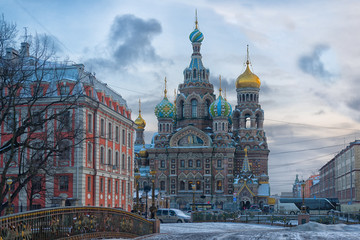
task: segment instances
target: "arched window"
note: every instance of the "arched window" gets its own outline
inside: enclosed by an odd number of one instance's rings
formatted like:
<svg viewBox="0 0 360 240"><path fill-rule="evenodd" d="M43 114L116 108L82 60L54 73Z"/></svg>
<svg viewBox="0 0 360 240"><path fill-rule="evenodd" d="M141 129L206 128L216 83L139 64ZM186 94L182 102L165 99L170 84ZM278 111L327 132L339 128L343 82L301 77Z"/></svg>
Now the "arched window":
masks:
<svg viewBox="0 0 360 240"><path fill-rule="evenodd" d="M180 101L180 118L183 118L184 116L184 102L182 101Z"/></svg>
<svg viewBox="0 0 360 240"><path fill-rule="evenodd" d="M217 189L216 187L217 191L222 191L222 181L220 180L219 179L216 183Z"/></svg>
<svg viewBox="0 0 360 240"><path fill-rule="evenodd" d="M196 181L196 190L201 190L201 182L200 181Z"/></svg>
<svg viewBox="0 0 360 240"><path fill-rule="evenodd" d="M169 124L166 124L166 131L169 132Z"/></svg>
<svg viewBox="0 0 360 240"><path fill-rule="evenodd" d="M188 181L188 189L189 191L192 190L192 189L193 185L192 187L193 183L192 181Z"/></svg>
<svg viewBox="0 0 360 240"><path fill-rule="evenodd" d="M159 123L159 132L163 131L162 130L162 125L163 124Z"/></svg>
<svg viewBox="0 0 360 240"><path fill-rule="evenodd" d="M100 148L100 163L103 164L104 164L104 148L102 145Z"/></svg>
<svg viewBox="0 0 360 240"><path fill-rule="evenodd" d="M119 156L119 152L117 152L115 153L116 163L115 161L116 168L119 168L119 160L120 162Z"/></svg>
<svg viewBox="0 0 360 240"><path fill-rule="evenodd" d="M201 167L201 160L197 160L196 163L196 167Z"/></svg>
<svg viewBox="0 0 360 240"><path fill-rule="evenodd" d="M222 161L223 160L219 159L217 161L217 167L220 168L222 167Z"/></svg>
<svg viewBox="0 0 360 240"><path fill-rule="evenodd" d="M129 155L128 160L128 169L130 172L131 166L131 158Z"/></svg>
<svg viewBox="0 0 360 240"><path fill-rule="evenodd" d="M92 147L92 143L89 142L88 145L87 157L88 163L92 163L92 150L93 152Z"/></svg>
<svg viewBox="0 0 360 240"><path fill-rule="evenodd" d="M122 154L122 169L125 169L125 165L126 167L125 162L125 156L126 155Z"/></svg>
<svg viewBox="0 0 360 240"><path fill-rule="evenodd" d="M165 181L160 181L160 189L161 191L165 191Z"/></svg>
<svg viewBox="0 0 360 240"><path fill-rule="evenodd" d="M225 129L225 125L226 124L222 123L222 131L226 130Z"/></svg>
<svg viewBox="0 0 360 240"><path fill-rule="evenodd" d="M180 181L180 190L185 190L185 182L184 181Z"/></svg>
<svg viewBox="0 0 360 240"><path fill-rule="evenodd" d="M251 120L249 116L246 116L245 121L245 128L250 128L251 126Z"/></svg>
<svg viewBox="0 0 360 240"><path fill-rule="evenodd" d="M196 78L196 69L194 69L193 72L193 78Z"/></svg>
<svg viewBox="0 0 360 240"><path fill-rule="evenodd" d="M194 118L198 117L197 116L197 101L198 100L194 99L192 100L191 101L192 116Z"/></svg>
<svg viewBox="0 0 360 240"><path fill-rule="evenodd" d="M188 160L188 167L193 167L193 160Z"/></svg>
<svg viewBox="0 0 360 240"><path fill-rule="evenodd" d="M108 165L112 165L112 153L111 149L108 149Z"/></svg>
<svg viewBox="0 0 360 240"><path fill-rule="evenodd" d="M218 124L216 123L215 123L215 130L216 132L218 128Z"/></svg>

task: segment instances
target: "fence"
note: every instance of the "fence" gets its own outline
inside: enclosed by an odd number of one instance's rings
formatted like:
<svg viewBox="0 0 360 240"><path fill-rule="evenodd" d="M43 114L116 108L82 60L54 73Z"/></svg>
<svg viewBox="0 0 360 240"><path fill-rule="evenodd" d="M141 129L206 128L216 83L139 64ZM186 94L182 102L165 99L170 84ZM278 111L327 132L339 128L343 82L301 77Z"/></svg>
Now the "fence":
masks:
<svg viewBox="0 0 360 240"><path fill-rule="evenodd" d="M102 237L124 237L131 238L159 232L159 223L155 221L150 221L143 218L138 215L121 210L102 207L63 207L59 208L44 209L21 213L0 217L0 230L1 235L4 240L31 239L86 239Z"/></svg>

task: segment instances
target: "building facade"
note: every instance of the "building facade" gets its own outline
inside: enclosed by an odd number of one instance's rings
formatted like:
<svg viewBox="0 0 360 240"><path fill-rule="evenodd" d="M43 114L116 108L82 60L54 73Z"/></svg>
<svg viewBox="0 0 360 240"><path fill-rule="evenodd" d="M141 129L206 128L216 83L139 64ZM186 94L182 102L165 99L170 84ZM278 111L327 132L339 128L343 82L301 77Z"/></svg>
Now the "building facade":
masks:
<svg viewBox="0 0 360 240"><path fill-rule="evenodd" d="M246 208L253 204L266 204L270 191L268 175L268 156L269 152L263 127L264 113L259 102L260 81L258 77L249 70L250 61L246 62L247 66L245 72L236 79L237 103L233 111L230 103L222 96L220 87L218 96L216 97L213 84L209 81L210 71L204 67L200 50L204 37L198 28L198 22L196 21L194 30L189 36L193 50L189 66L183 71L184 81L178 85L178 92L173 103L168 100L165 80L165 88L163 100L155 107L155 114L158 120L158 132L154 135L152 144L142 150L139 145L139 166L144 169L147 167L156 171L156 187L160 192L170 197L170 206L183 209L189 208L195 196L195 203L210 203L219 208L229 208L234 205L238 208ZM141 124L136 132L141 136ZM140 185L147 179L140 178Z"/></svg>
<svg viewBox="0 0 360 240"><path fill-rule="evenodd" d="M90 73L85 71L84 65L80 64L63 66L51 63L40 70L48 76L41 79L41 89L43 98L34 105L32 109L48 106L48 110L43 110L43 114L48 116L65 107L69 107L62 117L47 121L43 126L36 130L36 136L33 140L37 144L45 139L60 134L69 137L59 145L64 144L64 150L50 159L48 164L54 164L54 174L50 175L40 171L20 192L12 202L16 211L23 211L31 209L64 205L120 207L130 211L132 207L134 145L134 123L131 119L131 111L122 97ZM16 179L20 170L17 164L22 156L18 154L6 177ZM17 106L17 125L21 128L21 120L27 113L29 106ZM3 145L11 135L7 131L7 124L1 125L1 144ZM58 100L65 94L77 99L70 107L66 106L67 102ZM8 158L7 154L0 154L0 173L4 170ZM23 51L22 58L27 58L29 63L36 61L37 59L29 55L27 43L22 43L27 46L27 51ZM9 49L7 58L15 58L21 55L15 49ZM37 193L29 196L29 188L37 188ZM25 150L27 158L35 153L30 150ZM12 190L20 183L19 179L12 184ZM39 159L44 152L39 149L38 155ZM54 72L61 72L61 77ZM31 197L32 206L28 205ZM74 145L77 137L78 144ZM78 132L76 136L71 133ZM52 141L56 144L55 137ZM53 103L59 101L58 105Z"/></svg>

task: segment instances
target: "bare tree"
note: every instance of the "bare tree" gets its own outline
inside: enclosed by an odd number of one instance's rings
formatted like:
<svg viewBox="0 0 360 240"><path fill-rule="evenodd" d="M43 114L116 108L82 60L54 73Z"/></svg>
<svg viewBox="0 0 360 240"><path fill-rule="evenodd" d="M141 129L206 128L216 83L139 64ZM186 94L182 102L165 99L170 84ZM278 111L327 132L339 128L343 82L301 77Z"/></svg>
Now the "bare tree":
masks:
<svg viewBox="0 0 360 240"><path fill-rule="evenodd" d="M78 70L83 65L69 65L67 61L61 62L55 61L55 51L50 38L35 36L30 46L29 41L20 43L22 48L18 51L13 48L16 42L17 32L16 25L5 21L3 15L0 21L0 136L0 204L0 212L6 208L9 202L6 198L9 190L5 182L11 175L13 188L11 195L10 202L32 181L36 181L38 175L53 176L57 167L63 164L62 159L66 159L76 146L84 140L85 136L81 127L81 123L75 121L71 114L73 109L77 108L79 99L84 97L83 90L80 85L81 79L85 76Z"/></svg>

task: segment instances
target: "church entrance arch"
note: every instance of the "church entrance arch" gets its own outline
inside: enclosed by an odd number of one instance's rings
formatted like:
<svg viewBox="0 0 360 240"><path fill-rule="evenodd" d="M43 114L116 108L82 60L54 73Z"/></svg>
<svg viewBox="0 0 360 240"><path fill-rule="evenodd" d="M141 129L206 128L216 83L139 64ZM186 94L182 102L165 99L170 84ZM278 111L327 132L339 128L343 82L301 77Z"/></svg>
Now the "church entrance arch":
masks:
<svg viewBox="0 0 360 240"><path fill-rule="evenodd" d="M251 205L251 201L250 199L246 197L242 197L240 203L240 209L242 210L249 209Z"/></svg>

